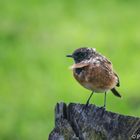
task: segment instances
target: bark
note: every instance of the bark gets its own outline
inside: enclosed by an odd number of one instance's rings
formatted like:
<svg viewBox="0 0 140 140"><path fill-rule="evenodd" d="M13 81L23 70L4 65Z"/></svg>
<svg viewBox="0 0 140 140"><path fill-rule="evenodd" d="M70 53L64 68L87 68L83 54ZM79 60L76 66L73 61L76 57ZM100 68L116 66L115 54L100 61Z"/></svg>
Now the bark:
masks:
<svg viewBox="0 0 140 140"><path fill-rule="evenodd" d="M140 138L140 118L136 117L128 116L123 115L107 111L104 108L95 106L96 105L90 105L87 107L81 104L71 103L68 106L64 103L57 103L55 110L55 127L52 131L49 136L49 140L131 140L135 139L139 140Z"/></svg>

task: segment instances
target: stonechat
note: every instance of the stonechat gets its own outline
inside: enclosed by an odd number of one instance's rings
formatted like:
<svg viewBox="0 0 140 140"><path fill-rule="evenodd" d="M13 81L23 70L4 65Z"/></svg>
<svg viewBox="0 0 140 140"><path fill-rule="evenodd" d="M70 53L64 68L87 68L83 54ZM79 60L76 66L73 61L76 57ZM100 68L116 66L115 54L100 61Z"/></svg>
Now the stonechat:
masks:
<svg viewBox="0 0 140 140"><path fill-rule="evenodd" d="M72 65L71 68L73 70L73 74L75 78L81 85L87 89L92 91L86 103L86 106L88 106L90 100L94 92L99 93L105 93L104 100L104 107L106 107L106 95L107 91L111 90L114 95L118 97L122 97L121 96L117 90L115 88L117 85L119 88L120 84L118 75L114 72L112 64L106 57L97 52L95 48L90 48L82 47L84 48L79 48L74 51L71 55L67 55L67 57L70 57L74 59L75 64Z"/></svg>

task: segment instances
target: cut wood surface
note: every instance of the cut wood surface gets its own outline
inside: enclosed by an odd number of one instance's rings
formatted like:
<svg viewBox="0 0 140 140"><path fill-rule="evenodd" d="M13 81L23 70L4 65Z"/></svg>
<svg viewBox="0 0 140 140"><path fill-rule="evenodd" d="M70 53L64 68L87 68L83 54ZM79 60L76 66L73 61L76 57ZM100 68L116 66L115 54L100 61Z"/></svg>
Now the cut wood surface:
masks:
<svg viewBox="0 0 140 140"><path fill-rule="evenodd" d="M52 131L49 136L49 140L131 140L135 139L136 140L140 140L140 118L136 117L128 116L115 113L107 111L104 108L95 106L96 105L89 105L89 106L85 108L85 105L81 104L71 103L68 106L64 103L57 103L56 107L55 108L55 127Z"/></svg>

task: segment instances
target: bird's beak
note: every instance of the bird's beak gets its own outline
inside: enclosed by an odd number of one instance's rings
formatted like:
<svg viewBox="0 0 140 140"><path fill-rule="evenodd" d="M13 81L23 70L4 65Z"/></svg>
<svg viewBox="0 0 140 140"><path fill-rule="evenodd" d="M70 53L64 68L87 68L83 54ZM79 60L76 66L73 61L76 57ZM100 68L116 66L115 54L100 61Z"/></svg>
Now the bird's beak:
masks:
<svg viewBox="0 0 140 140"><path fill-rule="evenodd" d="M73 55L66 55L66 57L72 57L73 59Z"/></svg>

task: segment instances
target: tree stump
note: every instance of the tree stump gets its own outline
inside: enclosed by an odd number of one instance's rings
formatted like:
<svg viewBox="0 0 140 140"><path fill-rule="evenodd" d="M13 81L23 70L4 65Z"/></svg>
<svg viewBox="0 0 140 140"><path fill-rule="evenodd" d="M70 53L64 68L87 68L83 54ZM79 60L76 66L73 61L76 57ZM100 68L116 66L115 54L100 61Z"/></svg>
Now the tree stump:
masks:
<svg viewBox="0 0 140 140"><path fill-rule="evenodd" d="M95 106L96 105L89 105L89 106L85 108L85 105L81 104L71 103L68 106L64 103L57 103L55 110L55 127L49 136L49 140L140 140L140 118L136 117L128 116L123 115L107 111L104 108Z"/></svg>

